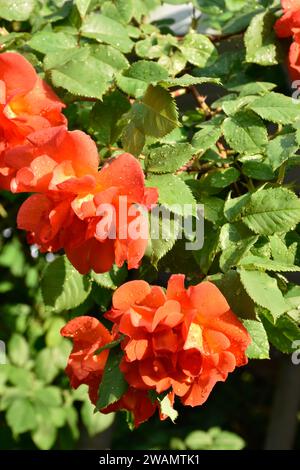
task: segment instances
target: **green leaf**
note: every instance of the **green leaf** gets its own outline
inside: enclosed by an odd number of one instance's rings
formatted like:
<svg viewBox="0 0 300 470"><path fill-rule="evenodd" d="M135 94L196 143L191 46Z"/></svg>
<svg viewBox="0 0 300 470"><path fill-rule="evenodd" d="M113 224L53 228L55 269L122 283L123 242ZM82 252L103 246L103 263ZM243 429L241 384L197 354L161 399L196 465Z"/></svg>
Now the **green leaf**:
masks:
<svg viewBox="0 0 300 470"><path fill-rule="evenodd" d="M178 118L176 105L169 92L163 88L159 86L154 87L150 84L144 97L133 105L128 115L130 121L124 130L123 137L123 143L124 149L137 155L141 152L145 141L145 136L150 136L158 138L162 137L169 133L178 126Z"/></svg>
<svg viewBox="0 0 300 470"><path fill-rule="evenodd" d="M247 253L257 240L258 236L253 235L253 233L248 230L246 226L239 224L226 224L222 227L220 235L220 243L223 250L220 259L220 266L223 272L227 271L232 267L237 265L240 261L243 256Z"/></svg>
<svg viewBox="0 0 300 470"><path fill-rule="evenodd" d="M291 98L279 93L271 92L265 95L250 103L249 107L262 118L271 122L279 124L289 124L294 122L299 117L300 109L300 103L295 101Z"/></svg>
<svg viewBox="0 0 300 470"><path fill-rule="evenodd" d="M118 267L114 264L112 269L109 272L101 274L98 274L93 271L91 273L91 277L96 283L105 288L114 290L122 284L126 279L128 274L126 266L124 266L120 268Z"/></svg>
<svg viewBox="0 0 300 470"><path fill-rule="evenodd" d="M146 253L150 258L152 264L157 267L158 263L173 247L176 241L179 231L180 227L179 222L176 218L170 216L168 217L161 217L155 209L151 214L150 234L150 239L148 243L148 247Z"/></svg>
<svg viewBox="0 0 300 470"><path fill-rule="evenodd" d="M101 412L94 413L94 406L90 402L86 400L81 408L81 414L82 420L87 430L90 437L92 437L104 431L111 426L113 422L115 417L114 413L105 414L99 413Z"/></svg>
<svg viewBox="0 0 300 470"><path fill-rule="evenodd" d="M219 139L221 137L222 131L221 127L218 125L207 125L202 129L194 134L191 144L198 152L204 152L214 145Z"/></svg>
<svg viewBox="0 0 300 470"><path fill-rule="evenodd" d="M91 0L75 0L75 3L79 13L82 19L83 18L84 18L88 10L91 3Z"/></svg>
<svg viewBox="0 0 300 470"><path fill-rule="evenodd" d="M71 60L80 62L84 62L87 58L90 55L91 51L89 47L83 47L79 48L75 48L67 50L61 50L57 52L52 52L47 54L44 58L44 68L46 71L50 70L54 68L58 68L63 65L64 65Z"/></svg>
<svg viewBox="0 0 300 470"><path fill-rule="evenodd" d="M274 171L278 168L293 155L298 149L298 145L296 141L296 138L294 133L290 134L286 134L282 135L276 137L268 143L266 150L267 154L267 160L273 171Z"/></svg>
<svg viewBox="0 0 300 470"><path fill-rule="evenodd" d="M129 111L130 107L130 104L128 100L122 93L115 89L112 93L105 95L102 102L97 102L94 106L90 115L90 129L94 132L99 143L108 146L116 142L122 131L122 125L120 120L125 113Z"/></svg>
<svg viewBox="0 0 300 470"><path fill-rule="evenodd" d="M38 448L42 450L47 450L51 449L55 442L57 435L57 430L55 426L50 422L49 421L46 421L39 423L38 427L31 433L31 436L33 441Z"/></svg>
<svg viewBox="0 0 300 470"><path fill-rule="evenodd" d="M134 120L130 122L124 127L122 135L122 144L125 151L127 151L133 155L138 156L140 155L144 147L146 139L145 130L142 131L136 127Z"/></svg>
<svg viewBox="0 0 300 470"><path fill-rule="evenodd" d="M158 63L166 69L167 69L170 75L176 75L182 71L185 68L186 64L186 59L180 51L176 51L170 55L163 55L159 58Z"/></svg>
<svg viewBox="0 0 300 470"><path fill-rule="evenodd" d="M243 108L244 108L250 103L256 99L257 97L252 95L248 95L246 96L240 97L235 99L231 99L222 103L222 108L225 113L229 116L233 115Z"/></svg>
<svg viewBox="0 0 300 470"><path fill-rule="evenodd" d="M59 367L54 360L54 350L49 348L43 348L37 355L35 361L35 372L37 376L41 380L46 383L51 383L57 375L59 371Z"/></svg>
<svg viewBox="0 0 300 470"><path fill-rule="evenodd" d="M196 430L189 434L185 441L187 448L194 450L241 450L245 446L245 442L240 437L233 433L227 431L223 431L219 428L215 427L216 428L212 428L207 432Z"/></svg>
<svg viewBox="0 0 300 470"><path fill-rule="evenodd" d="M72 60L52 70L51 71L51 75L52 81L55 86L64 88L72 94L86 97L102 99L103 94L107 91L111 83L112 77L112 72L110 68L104 67L102 63L92 56L88 56L83 63L77 60ZM92 76L94 80L90 80Z"/></svg>
<svg viewBox="0 0 300 470"><path fill-rule="evenodd" d="M43 388L37 389L34 393L35 403L37 403L44 406L49 408L52 407L60 407L62 404L62 398L61 391L58 387L52 386L44 387L43 385Z"/></svg>
<svg viewBox="0 0 300 470"><path fill-rule="evenodd" d="M74 48L77 46L77 42L75 36L62 32L40 31L35 33L32 37L27 43L31 48L35 50L44 54L53 53L58 53L62 50L66 50Z"/></svg>
<svg viewBox="0 0 300 470"><path fill-rule="evenodd" d="M9 357L14 364L21 367L26 365L29 359L29 348L28 344L23 336L19 335L21 334L14 333L11 337L8 344L8 351Z"/></svg>
<svg viewBox="0 0 300 470"><path fill-rule="evenodd" d="M179 143L172 145L164 145L153 149L147 159L146 171L148 172L161 174L162 173L173 173L180 168L189 161L192 157L194 150L190 144L186 143Z"/></svg>
<svg viewBox="0 0 300 470"><path fill-rule="evenodd" d="M145 95L133 113L135 117L135 121L138 128L145 130L145 135L149 135L157 138L162 137L178 126L178 117L176 105L171 96L167 91L160 87L154 87L150 85Z"/></svg>
<svg viewBox="0 0 300 470"><path fill-rule="evenodd" d="M252 320L244 320L243 323L248 332L251 336L252 342L248 347L246 353L247 357L251 359L269 359L269 346L268 337L265 329L262 323L258 321Z"/></svg>
<svg viewBox="0 0 300 470"><path fill-rule="evenodd" d="M156 85L160 82L168 78L168 71L158 64L150 61L142 60L143 61L138 61L132 64L130 68L121 74L118 75L117 79L117 83L120 89L129 95L136 97L139 97L145 94L149 84Z"/></svg>
<svg viewBox="0 0 300 470"><path fill-rule="evenodd" d="M193 254L196 261L200 268L202 273L207 274L209 271L215 258L218 251L219 245L219 241L220 231L215 229L211 226L207 227L207 223L205 223L204 239L204 243L202 248L197 251L193 251Z"/></svg>
<svg viewBox="0 0 300 470"><path fill-rule="evenodd" d="M239 274L234 270L230 270L224 274L215 276L211 276L207 279L216 284L221 291L225 297L234 313L239 317L245 319L256 319L255 305L253 301L246 291L241 282Z"/></svg>
<svg viewBox="0 0 300 470"><path fill-rule="evenodd" d="M101 45L97 44L96 46L90 46L89 50L90 50L93 57L94 57L103 64L99 64L99 68L104 67L113 71L111 72L121 71L125 69L130 65L123 53L111 46L107 45ZM109 72L109 70L106 71Z"/></svg>
<svg viewBox="0 0 300 470"><path fill-rule="evenodd" d="M250 193L248 193L236 198L232 198L230 197L226 200L224 208L224 213L228 221L231 222L235 221L240 215L244 206L246 205L250 198Z"/></svg>
<svg viewBox="0 0 300 470"><path fill-rule="evenodd" d="M276 262L286 264L293 265L295 262L296 253L294 251L295 246L297 250L297 242L293 243L290 247L287 247L285 243L279 236L275 234L269 238L272 256L272 257Z"/></svg>
<svg viewBox="0 0 300 470"><path fill-rule="evenodd" d="M197 430L190 433L185 440L185 443L188 448L194 450L200 450L210 448L212 441L211 437L208 432L203 431L199 430Z"/></svg>
<svg viewBox="0 0 300 470"><path fill-rule="evenodd" d="M218 56L217 50L213 44L205 35L193 33L188 33L184 38L182 42L179 47L182 53L188 62L201 68L208 66L215 62Z"/></svg>
<svg viewBox="0 0 300 470"><path fill-rule="evenodd" d="M66 256L60 256L46 267L41 283L41 289L44 303L47 306L58 312L71 309L81 304L87 297L90 291L91 287L89 280L86 276L82 276L72 265L67 259Z"/></svg>
<svg viewBox="0 0 300 470"><path fill-rule="evenodd" d="M264 272L252 270L246 270L241 268L239 270L241 281L248 294L256 304L269 310L274 318L275 320L288 310L288 305L283 296L277 284L276 280Z"/></svg>
<svg viewBox="0 0 300 470"><path fill-rule="evenodd" d="M102 380L100 384L97 405L96 404L97 411L107 407L111 404L114 403L120 399L122 395L126 392L128 385L124 378L123 374L120 369L119 365L123 355L123 351L112 349L110 352L106 363Z"/></svg>
<svg viewBox="0 0 300 470"><path fill-rule="evenodd" d="M27 21L30 16L33 10L35 4L35 0L0 0L0 17L8 21Z"/></svg>
<svg viewBox="0 0 300 470"><path fill-rule="evenodd" d="M35 410L32 403L26 398L16 398L6 412L6 418L8 425L11 429L14 435L16 436L27 431L35 429L36 425L36 419Z"/></svg>
<svg viewBox="0 0 300 470"><path fill-rule="evenodd" d="M129 37L125 27L118 22L99 13L92 13L86 17L82 25L81 31L83 36L88 38L92 38L100 42L103 42L111 45L115 47L123 52L128 53L132 49L133 43Z"/></svg>
<svg viewBox="0 0 300 470"><path fill-rule="evenodd" d="M55 317L51 319L50 320L50 325L47 332L45 337L46 345L49 347L53 347L59 345L63 340L62 336L60 335L60 331L61 329L65 324L66 323L64 319L60 317Z"/></svg>
<svg viewBox="0 0 300 470"><path fill-rule="evenodd" d="M295 352L294 341L300 341L300 330L297 324L290 316L286 314L282 316L276 321L276 325L274 325L272 316L269 312L263 311L261 315L262 321L267 333L269 340L276 348L284 353L290 354Z"/></svg>
<svg viewBox="0 0 300 470"><path fill-rule="evenodd" d="M244 38L246 49L246 62L255 63L263 66L274 65L278 63L277 58L277 52L276 37L274 31L274 25L276 18L274 14L268 10L255 16L252 20L245 34Z"/></svg>
<svg viewBox="0 0 300 470"><path fill-rule="evenodd" d="M160 412L164 415L170 418L172 421L174 423L178 416L178 412L174 409L169 397L166 395L162 400L158 399L160 408Z"/></svg>
<svg viewBox="0 0 300 470"><path fill-rule="evenodd" d="M229 20L221 32L224 34L228 34L230 35L238 33L244 31L248 26L252 19L259 12L256 10L248 12L242 12L239 14L235 14L230 21Z"/></svg>
<svg viewBox="0 0 300 470"><path fill-rule="evenodd" d="M6 369L9 382L18 387L22 388L23 390L27 390L32 388L33 376L32 372L22 368L10 365L5 366L5 370Z"/></svg>
<svg viewBox="0 0 300 470"><path fill-rule="evenodd" d="M221 84L221 83L220 79L216 78L208 77L195 77L191 75L187 74L185 74L180 77L172 78L168 78L168 80L162 80L161 85L168 87L173 87L177 86L182 87L187 87L193 85L200 85L206 83L208 83Z"/></svg>
<svg viewBox="0 0 300 470"><path fill-rule="evenodd" d="M288 232L300 222L300 201L294 193L283 187L274 188L264 189L251 194L250 198L242 209L241 214L241 218L246 225L257 234L266 235L271 235L278 232Z"/></svg>
<svg viewBox="0 0 300 470"><path fill-rule="evenodd" d="M149 36L142 40L138 41L135 45L135 49L138 56L143 58L150 59L158 59L165 54L169 55L173 47L177 47L177 40L173 35L169 34L164 35L160 36L156 34Z"/></svg>
<svg viewBox="0 0 300 470"><path fill-rule="evenodd" d="M260 118L250 111L240 111L233 116L226 118L223 124L223 128L224 136L228 144L235 150L240 153L259 153L262 148L268 143L268 137L267 130Z"/></svg>
<svg viewBox="0 0 300 470"><path fill-rule="evenodd" d="M103 351L112 349L119 345L124 339L125 337L124 335L120 335L117 340L111 341L112 342L106 344L95 351L94 354L97 355L101 354Z"/></svg>
<svg viewBox="0 0 300 470"><path fill-rule="evenodd" d="M247 269L262 269L267 271L284 272L300 272L300 267L292 264L288 264L283 262L281 264L280 262L257 256L249 255L240 260L239 264Z"/></svg>
<svg viewBox="0 0 300 470"><path fill-rule="evenodd" d="M105 1L102 6L101 10L104 15L109 17L122 23L127 24L131 19L134 13L134 0L114 0L114 4L110 1Z"/></svg>
<svg viewBox="0 0 300 470"><path fill-rule="evenodd" d="M264 95L278 86L276 84L269 82L251 82L245 84L239 85L233 86L235 87L230 87L230 91L235 91L240 92L241 97L249 95Z"/></svg>
<svg viewBox="0 0 300 470"><path fill-rule="evenodd" d="M247 161L243 164L243 173L251 178L258 180L267 181L274 179L275 177L274 173L267 159L263 160L263 158L260 154L258 157Z"/></svg>
<svg viewBox="0 0 300 470"><path fill-rule="evenodd" d="M205 219L217 225L221 225L225 222L224 217L224 200L221 199L216 197L209 197L201 196L200 201L204 206L204 215Z"/></svg>
<svg viewBox="0 0 300 470"><path fill-rule="evenodd" d="M215 194L221 192L221 190L229 186L235 182L239 179L240 175L239 171L233 167L229 167L231 168L219 169L213 170L206 173L200 178L199 183L199 190L209 194Z"/></svg>
<svg viewBox="0 0 300 470"><path fill-rule="evenodd" d="M194 207L196 202L189 187L185 184L183 180L176 176L171 174L157 175L153 174L147 178L146 186L153 187L157 187L159 194L159 202L172 212L181 215L187 216L194 212ZM189 205L192 207L184 207L184 205Z"/></svg>

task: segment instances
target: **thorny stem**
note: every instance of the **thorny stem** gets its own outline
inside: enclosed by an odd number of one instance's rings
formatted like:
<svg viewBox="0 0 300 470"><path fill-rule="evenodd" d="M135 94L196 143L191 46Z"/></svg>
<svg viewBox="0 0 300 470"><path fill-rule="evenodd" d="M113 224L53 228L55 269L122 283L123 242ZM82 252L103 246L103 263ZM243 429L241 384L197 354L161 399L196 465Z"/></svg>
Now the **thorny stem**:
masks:
<svg viewBox="0 0 300 470"><path fill-rule="evenodd" d="M210 116L211 116L211 111L210 107L206 104L206 97L200 94L196 87L194 86L190 86L189 89L196 101L198 105L204 112L207 117Z"/></svg>
<svg viewBox="0 0 300 470"><path fill-rule="evenodd" d="M221 142L217 142L217 144L216 144L219 150L221 158L222 158L226 159L227 157L227 153L222 143ZM223 165L226 167L228 167L228 164L225 164L227 165Z"/></svg>

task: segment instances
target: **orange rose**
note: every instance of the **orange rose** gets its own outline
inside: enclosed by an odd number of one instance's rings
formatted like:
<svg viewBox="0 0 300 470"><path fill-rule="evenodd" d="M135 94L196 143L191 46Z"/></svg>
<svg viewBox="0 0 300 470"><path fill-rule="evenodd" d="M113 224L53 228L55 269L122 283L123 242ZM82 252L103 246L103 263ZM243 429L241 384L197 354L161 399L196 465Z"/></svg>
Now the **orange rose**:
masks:
<svg viewBox="0 0 300 470"><path fill-rule="evenodd" d="M73 339L73 349L70 355L66 369L66 372L70 380L70 383L73 388L78 388L81 384L85 384L89 386L89 391L91 398L94 398L95 392L98 393L98 389L107 359L109 351L105 350L96 356L95 353L99 348L112 341L112 336L104 326L95 318L87 316L84 316L75 318L62 328L61 332L62 336Z"/></svg>
<svg viewBox="0 0 300 470"><path fill-rule="evenodd" d="M19 54L15 53L7 52L0 54L0 125L1 129L0 134L1 139L0 154L0 185L6 189L9 189L11 169L4 161L4 153L7 148L11 148L24 143L27 136L31 133L38 130L60 125L66 125L66 119L61 112L64 105L50 88L43 80L39 78L31 64Z"/></svg>
<svg viewBox="0 0 300 470"><path fill-rule="evenodd" d="M277 36L281 38L286 38L293 37L294 42L291 45L289 53L288 62L288 66L291 80L296 80L300 78L300 53L300 0L281 0L282 7L284 12L283 16L277 20L274 27L276 32Z"/></svg>
<svg viewBox="0 0 300 470"><path fill-rule="evenodd" d="M64 131L63 148L51 146L51 141L42 147L48 152L47 161L51 160L53 151L53 159L49 167L43 166L45 155L33 159L29 166L18 171L13 181L23 189L31 184L35 184L40 188L49 188L48 192L32 195L24 202L19 211L17 221L18 227L30 232L30 241L39 245L41 251L55 251L64 248L69 259L79 272L83 274L88 272L92 269L97 272L105 272L110 270L114 262L121 267L126 260L130 269L138 267L145 252L148 240L148 230L136 237L132 237L129 229L131 223L147 224L147 216L142 214L130 215L122 225L120 221L121 215L128 212L131 207L137 204L147 207L157 202L158 195L156 188L145 188L144 174L138 161L131 154L122 154L107 164L98 172L96 166L97 157L95 144L85 134L78 131L70 132ZM102 204L108 204L114 212L116 220L111 220L109 225L103 224L105 214L98 211ZM126 196L125 207L120 207L121 196ZM14 153L14 162L23 157ZM41 168L36 164L40 158ZM60 164L53 163L55 157ZM87 153L89 149L95 151Z"/></svg>
<svg viewBox="0 0 300 470"><path fill-rule="evenodd" d="M249 334L231 310L225 298L215 285L209 282L204 282L184 289L184 275L174 275L170 278L166 295L160 287L150 285L144 281L131 281L117 289L113 297L113 309L105 316L118 325L119 332L126 336L122 345L124 352L121 368L129 385L140 390L154 389L158 394L171 389L181 400L183 404L193 406L200 405L205 402L217 381L225 381L229 373L237 367L247 363L245 352L250 342Z"/></svg>

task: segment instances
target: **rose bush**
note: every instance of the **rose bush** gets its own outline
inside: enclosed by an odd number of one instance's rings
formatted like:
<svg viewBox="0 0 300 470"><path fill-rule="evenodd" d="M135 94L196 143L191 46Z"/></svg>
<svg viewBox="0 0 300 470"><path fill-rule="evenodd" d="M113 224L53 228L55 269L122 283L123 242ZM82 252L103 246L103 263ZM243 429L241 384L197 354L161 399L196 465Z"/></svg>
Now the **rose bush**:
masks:
<svg viewBox="0 0 300 470"><path fill-rule="evenodd" d="M299 242L300 204L291 171L299 165L299 102L290 98L282 66L287 54L284 38L293 38L288 60L292 80L299 74L299 1L282 1L283 15L278 2L260 0L233 2L193 1L203 14L199 17L195 9L188 33L179 37L169 24L149 19L150 11L162 2L155 0L44 2L34 0L26 8L15 3L9 10L0 5L1 28L0 33L1 137L0 180L5 202L0 206L3 247L0 264L13 280L2 288L11 295L3 321L4 341L9 340L9 364L3 368L3 397L0 406L15 437L29 432L39 448L51 448L67 428L74 442L78 438L76 396L83 400L83 420L89 430L118 410L126 410L129 423L137 428L158 411L161 420L178 416L173 407L206 405L216 383L225 381L230 373L250 359L269 359L271 345L284 353L291 353L300 337L299 290L289 273L299 271ZM15 276L34 314L24 313L19 322L11 319ZM71 387L87 386L89 392L71 391L60 372L65 364ZM46 430L43 388L53 406ZM21 253L24 230L34 259ZM16 405L11 398L19 387L23 388ZM48 377L48 363L56 369ZM13 200L19 211L10 209ZM198 25L208 32L200 35ZM188 224L198 230L187 232ZM185 110L192 98L195 104ZM93 417L93 406L100 412ZM220 386L213 394L223 393ZM19 355L19 346L27 352ZM156 237L154 224L161 234ZM33 382L33 393L27 390ZM19 231L14 233L15 220Z"/></svg>

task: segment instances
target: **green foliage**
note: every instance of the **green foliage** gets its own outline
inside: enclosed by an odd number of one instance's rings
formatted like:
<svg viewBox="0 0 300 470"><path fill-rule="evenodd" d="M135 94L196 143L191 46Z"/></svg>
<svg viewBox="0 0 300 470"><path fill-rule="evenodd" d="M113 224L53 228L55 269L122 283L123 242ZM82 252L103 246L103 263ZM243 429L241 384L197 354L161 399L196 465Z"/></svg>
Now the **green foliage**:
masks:
<svg viewBox="0 0 300 470"><path fill-rule="evenodd" d="M147 159L147 162L145 166L145 170L150 173L155 173L159 174L168 173L173 173L180 168L190 160L193 155L193 148L190 144L184 143L180 143L173 145L165 145L153 149Z"/></svg>
<svg viewBox="0 0 300 470"><path fill-rule="evenodd" d="M189 188L182 179L177 176L169 174L158 175L154 174L149 176L147 180L147 185L151 187L157 187L159 191L159 201L161 204L172 212L182 215L187 216L191 213L193 213L193 207L195 203L195 200ZM190 208L188 207L184 208L183 204L192 206Z"/></svg>
<svg viewBox="0 0 300 470"><path fill-rule="evenodd" d="M275 34L273 28L276 18L274 14L267 10L266 12L254 16L245 35L246 57L247 62L252 62L264 66L277 64L277 49L275 41Z"/></svg>
<svg viewBox="0 0 300 470"><path fill-rule="evenodd" d="M23 21L28 20L34 8L35 0L15 0L12 2L5 0L0 0L0 17L5 19L9 21Z"/></svg>
<svg viewBox="0 0 300 470"><path fill-rule="evenodd" d="M186 437L184 441L177 438L173 438L170 443L171 449L176 450L241 450L245 446L245 442L240 437L235 434L231 432L221 430L220 428L215 427L210 429L207 431L203 431L197 430L192 432Z"/></svg>
<svg viewBox="0 0 300 470"><path fill-rule="evenodd" d="M224 121L223 128L225 138L229 145L236 151L242 154L245 153L250 154L259 152L268 142L267 134L267 130L262 120L250 111L240 111L232 117L229 117Z"/></svg>
<svg viewBox="0 0 300 470"><path fill-rule="evenodd" d="M242 284L248 294L256 304L267 309L271 312L274 319L276 319L289 309L289 305L285 300L280 289L279 288L276 279L261 271L240 269L239 271Z"/></svg>
<svg viewBox="0 0 300 470"><path fill-rule="evenodd" d="M147 136L151 137L160 138L171 132L178 124L178 117L176 105L169 92L160 86L155 87L150 85L142 99L134 103L128 114L128 123L124 129L122 139L124 149L135 155L139 155L143 149Z"/></svg>
<svg viewBox="0 0 300 470"><path fill-rule="evenodd" d="M248 347L246 353L248 358L257 359L269 359L269 343L267 334L265 329L262 323L258 321L252 320L244 320L243 322L251 337L252 343Z"/></svg>
<svg viewBox="0 0 300 470"><path fill-rule="evenodd" d="M300 104L288 97L279 93L271 92L259 98L258 98L248 106L262 118L268 121L279 124L292 124L296 120L299 115Z"/></svg>
<svg viewBox="0 0 300 470"><path fill-rule="evenodd" d="M104 371L103 377L99 388L97 406L96 404L97 411L105 408L119 400L126 391L128 385L124 378L123 374L120 369L119 366L122 356L121 350L111 349L106 364Z"/></svg>
<svg viewBox="0 0 300 470"><path fill-rule="evenodd" d="M44 302L46 306L57 312L76 307L86 300L91 288L91 285L88 278L81 275L65 257L59 257L50 264L46 269L41 282L41 289Z"/></svg>

